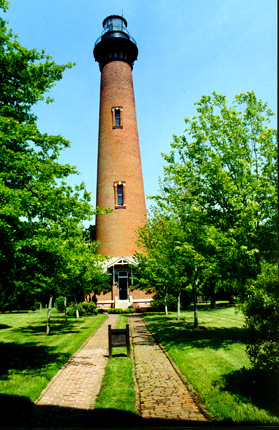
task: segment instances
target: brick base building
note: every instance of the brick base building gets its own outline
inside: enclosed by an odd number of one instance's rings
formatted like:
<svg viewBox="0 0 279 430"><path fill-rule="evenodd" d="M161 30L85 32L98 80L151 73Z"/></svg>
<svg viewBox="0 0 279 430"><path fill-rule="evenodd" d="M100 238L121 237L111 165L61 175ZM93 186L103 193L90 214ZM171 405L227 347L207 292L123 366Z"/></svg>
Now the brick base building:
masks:
<svg viewBox="0 0 279 430"><path fill-rule="evenodd" d="M133 288L133 271L132 267L134 263L132 258L121 257L117 259L112 258L107 267L107 271L111 278L110 284L112 290L108 293L102 293L97 296L97 307L105 309L114 308L131 308L143 310L150 306L153 296L144 292L144 291Z"/></svg>

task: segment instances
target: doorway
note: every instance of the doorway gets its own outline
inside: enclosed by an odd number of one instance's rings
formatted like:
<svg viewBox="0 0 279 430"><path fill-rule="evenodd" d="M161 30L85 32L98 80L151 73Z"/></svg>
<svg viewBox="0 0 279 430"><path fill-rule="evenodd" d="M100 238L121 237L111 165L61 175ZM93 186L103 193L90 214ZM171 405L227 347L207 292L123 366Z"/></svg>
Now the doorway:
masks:
<svg viewBox="0 0 279 430"><path fill-rule="evenodd" d="M128 272L119 272L118 276L119 294L119 299L122 300L127 300L128 298Z"/></svg>

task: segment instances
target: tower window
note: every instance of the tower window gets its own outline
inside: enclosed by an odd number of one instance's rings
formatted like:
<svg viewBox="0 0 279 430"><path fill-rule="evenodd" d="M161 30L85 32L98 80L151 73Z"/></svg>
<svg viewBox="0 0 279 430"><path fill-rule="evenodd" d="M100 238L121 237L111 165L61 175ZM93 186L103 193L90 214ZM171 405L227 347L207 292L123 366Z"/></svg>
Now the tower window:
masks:
<svg viewBox="0 0 279 430"><path fill-rule="evenodd" d="M118 110L115 110L115 126L119 126L121 125L120 120L120 110L116 109Z"/></svg>
<svg viewBox="0 0 279 430"><path fill-rule="evenodd" d="M114 190L115 204L115 208L126 208L125 199L125 190L126 182L124 181L118 181L114 183Z"/></svg>
<svg viewBox="0 0 279 430"><path fill-rule="evenodd" d="M122 119L123 108L121 107L113 107L112 110L112 125L114 129L117 128L123 128Z"/></svg>
<svg viewBox="0 0 279 430"><path fill-rule="evenodd" d="M123 185L118 185L117 187L117 191L118 197L117 195L118 200L117 204L120 206L121 205L122 207L123 203Z"/></svg>

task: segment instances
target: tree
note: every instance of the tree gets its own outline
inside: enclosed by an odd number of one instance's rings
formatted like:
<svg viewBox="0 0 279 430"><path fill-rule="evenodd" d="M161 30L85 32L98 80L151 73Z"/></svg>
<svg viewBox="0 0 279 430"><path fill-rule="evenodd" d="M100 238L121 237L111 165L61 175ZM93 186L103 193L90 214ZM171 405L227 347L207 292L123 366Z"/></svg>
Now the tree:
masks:
<svg viewBox="0 0 279 430"><path fill-rule="evenodd" d="M229 256L227 267L231 268L229 275L244 284L247 279L256 277L260 270L261 260L276 261L277 253L277 162L276 155L277 131L269 127L270 119L273 114L261 100L257 100L253 91L237 95L229 107L225 96L214 93L210 96L203 96L197 104L197 115L190 119L184 119L187 126L184 136L174 136L169 155L163 154L166 164L164 168L164 176L161 186L161 192L155 199L160 207L177 217L185 229L189 223L214 228L216 234L220 236L226 245L226 255Z"/></svg>
<svg viewBox="0 0 279 430"><path fill-rule="evenodd" d="M265 372L272 375L278 383L279 363L279 311L278 288L278 265L265 264L261 273L258 277L256 281L251 284L249 288L249 294L242 308L246 319L246 325L249 331L247 350L251 363L254 368Z"/></svg>
<svg viewBox="0 0 279 430"><path fill-rule="evenodd" d="M168 313L167 303L169 294L177 297L177 319L180 319L180 305L182 292L189 292L192 284L196 286L195 279L195 268L200 257L190 244L186 243L186 233L181 229L177 220L165 217L164 214L155 209L154 210L153 216L144 227L139 230L139 238L138 243L144 252L136 254L137 265L134 269L135 276L139 284L140 288L153 288L156 292L164 295L165 299L165 313Z"/></svg>
<svg viewBox="0 0 279 430"><path fill-rule="evenodd" d="M166 262L168 254L166 252L166 247L162 248L163 238L162 234L163 230L162 222L157 223L155 218L152 222L146 223L139 231L138 245L142 248L143 252L135 254L135 259L136 265L133 269L134 281L134 286L150 292L156 292L160 291L164 298L165 314L168 314L167 298L171 285L172 280L169 275L169 266Z"/></svg>
<svg viewBox="0 0 279 430"><path fill-rule="evenodd" d="M46 299L58 294L65 267L68 279L80 279L75 285L81 293L86 283L86 290L89 284L88 277L88 262L79 267L81 259L86 260L85 242L81 253L82 229L82 221L91 218L94 212L90 204L90 194L86 191L84 183L71 188L65 180L68 176L78 172L74 166L59 164L59 155L62 150L69 147L69 142L61 136L55 136L40 132L37 125L37 117L32 111L32 106L39 102L54 102L51 98L45 95L73 64L58 65L43 50L39 52L35 49L29 50L21 45L8 28L4 19L0 17L0 144L1 148L0 169L0 291L0 306L3 310L12 308L29 306L36 297ZM1 0L0 6L5 12L9 3ZM97 261L92 252L89 257L93 267L92 259ZM65 252L70 243L71 249Z"/></svg>
<svg viewBox="0 0 279 430"><path fill-rule="evenodd" d="M109 277L104 270L104 263L106 258L96 253L99 243L95 241L86 240L80 233L80 236L72 237L63 244L63 249L61 249L63 257L63 270L60 277L59 283L59 290L60 294L68 298L74 299L76 307L76 317L79 318L77 303L77 298L82 292L82 301L84 296L90 293L98 294L101 290L104 291L110 289L109 282Z"/></svg>

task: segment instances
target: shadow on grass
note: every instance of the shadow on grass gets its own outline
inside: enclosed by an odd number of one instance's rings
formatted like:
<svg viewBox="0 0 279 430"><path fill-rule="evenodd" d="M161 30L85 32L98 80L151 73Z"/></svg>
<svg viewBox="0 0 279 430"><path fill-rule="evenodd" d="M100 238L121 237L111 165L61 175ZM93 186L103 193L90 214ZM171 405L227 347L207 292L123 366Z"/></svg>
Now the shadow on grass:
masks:
<svg viewBox="0 0 279 430"><path fill-rule="evenodd" d="M2 329L6 329L11 328L11 326L4 324L0 324L0 331Z"/></svg>
<svg viewBox="0 0 279 430"><path fill-rule="evenodd" d="M8 375L8 371L26 371L32 374L32 370L43 368L46 365L55 362L61 361L61 366L70 356L70 354L59 354L58 358L54 348L42 346L35 343L18 344L14 343L0 343L0 354L1 358L0 367L0 379L7 379Z"/></svg>
<svg viewBox="0 0 279 430"><path fill-rule="evenodd" d="M112 358L117 358L121 357L120 358L122 357L127 358L127 353L112 353ZM105 357L109 358L109 355L107 354L106 353Z"/></svg>
<svg viewBox="0 0 279 430"><path fill-rule="evenodd" d="M233 327L228 328L224 327L217 328L213 327L201 327L197 330L194 329L192 324L182 320L179 321L169 320L163 322L161 318L157 320L153 319L148 319L148 324L159 340L164 344L169 346L182 344L183 346L187 348L187 346L201 348L208 347L213 349L228 348L231 344L240 343L247 344L247 330L243 328Z"/></svg>
<svg viewBox="0 0 279 430"><path fill-rule="evenodd" d="M51 318L50 327L50 335L58 334L79 333L86 329L80 326L81 319L78 320L74 319L69 319L66 324L64 318L60 317ZM13 332L22 333L22 334L45 335L46 331L46 321L39 324L36 323L16 328L13 329Z"/></svg>
<svg viewBox="0 0 279 430"><path fill-rule="evenodd" d="M195 427L200 425L207 426L211 424L194 421L151 419L145 420L135 413L114 409L103 409L87 410L63 407L51 406L41 406L35 405L24 397L0 395L0 403L3 408L1 415L0 428L15 428L28 429L32 428L37 429L45 428L64 429L69 429L112 428L125 428L176 427Z"/></svg>
<svg viewBox="0 0 279 430"><path fill-rule="evenodd" d="M278 375L267 375L266 373L259 370L242 368L242 369L235 371L223 376L221 384L221 389L237 395L243 399L250 402L260 408L267 410L275 416L279 417L279 380Z"/></svg>
<svg viewBox="0 0 279 430"><path fill-rule="evenodd" d="M217 302L215 308L211 308L210 306L210 302L203 302L197 304L198 310L203 310L212 311L210 310L214 311L217 309L221 309L228 308L232 307L232 303L228 302ZM193 307L192 307L188 310L193 310Z"/></svg>
<svg viewBox="0 0 279 430"><path fill-rule="evenodd" d="M40 406L32 404L27 398L16 396L12 396L0 395L1 413L0 428L10 429L14 428L27 429L70 429L119 428L142 429L153 428L202 428L230 430L233 426L233 422L209 422L176 420L156 419L143 419L138 415L131 412L114 409L102 409L88 410L71 408L54 406ZM244 423L247 425L253 425L253 429L260 425L261 430L270 429L270 426L264 426L257 422L254 426L253 423Z"/></svg>

